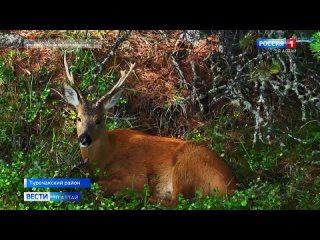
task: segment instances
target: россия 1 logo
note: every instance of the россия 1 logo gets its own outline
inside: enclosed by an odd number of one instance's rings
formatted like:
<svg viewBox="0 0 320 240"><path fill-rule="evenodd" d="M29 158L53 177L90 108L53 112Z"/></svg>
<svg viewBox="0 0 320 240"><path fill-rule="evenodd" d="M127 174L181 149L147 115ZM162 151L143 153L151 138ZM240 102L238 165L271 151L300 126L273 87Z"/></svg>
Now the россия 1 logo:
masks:
<svg viewBox="0 0 320 240"><path fill-rule="evenodd" d="M256 40L256 44L257 48L277 49L285 48L294 49L296 48L296 39L292 38L288 39L282 38L284 39L266 39L260 38Z"/></svg>

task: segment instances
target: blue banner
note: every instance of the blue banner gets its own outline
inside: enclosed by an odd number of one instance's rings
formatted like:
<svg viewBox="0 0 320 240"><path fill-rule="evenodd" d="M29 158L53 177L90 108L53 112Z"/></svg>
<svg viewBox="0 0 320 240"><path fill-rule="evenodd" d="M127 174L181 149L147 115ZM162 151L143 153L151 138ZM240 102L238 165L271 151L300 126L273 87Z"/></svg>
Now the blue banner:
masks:
<svg viewBox="0 0 320 240"><path fill-rule="evenodd" d="M79 202L80 200L80 193L78 192L50 192L50 201L57 202Z"/></svg>
<svg viewBox="0 0 320 240"><path fill-rule="evenodd" d="M24 187L27 188L90 188L91 184L91 180L88 178L54 178L50 179L34 178L26 178L28 179L24 179Z"/></svg>
<svg viewBox="0 0 320 240"><path fill-rule="evenodd" d="M256 47L259 48L265 48L274 49L287 48L287 42L285 38L283 39L266 39L258 38L260 39L256 39Z"/></svg>
<svg viewBox="0 0 320 240"><path fill-rule="evenodd" d="M63 202L79 202L80 200L80 193L78 192L24 192L24 201L44 201Z"/></svg>

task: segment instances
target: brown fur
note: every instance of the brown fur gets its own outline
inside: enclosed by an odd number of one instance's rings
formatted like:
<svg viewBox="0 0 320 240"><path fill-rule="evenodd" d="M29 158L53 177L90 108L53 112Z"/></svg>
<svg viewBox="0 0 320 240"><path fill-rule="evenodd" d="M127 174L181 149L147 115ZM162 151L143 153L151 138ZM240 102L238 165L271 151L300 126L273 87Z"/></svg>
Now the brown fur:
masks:
<svg viewBox="0 0 320 240"><path fill-rule="evenodd" d="M196 191L201 189L203 195L211 194L214 189L218 189L221 195L224 195L235 189L235 182L231 172L226 164L218 157L216 153L199 144L176 139L153 136L130 130L114 130L105 132L97 143L93 144L87 149L81 149L82 156L89 159L89 167L94 165L107 172L107 177L98 180L106 195L111 195L127 188L130 187L141 193L145 184L149 185L153 201L163 201L167 205L174 205L176 200L176 196L180 193L187 197L193 197Z"/></svg>
<svg viewBox="0 0 320 240"><path fill-rule="evenodd" d="M224 195L229 193L235 189L235 180L230 170L224 161L218 157L218 155L203 145L187 141L183 141L178 139L153 136L130 130L119 130L105 131L104 126L105 118L104 114L107 109L112 107L115 103L115 99L104 98L97 104L87 102L83 99L77 97L75 91L68 87L66 88L68 102L76 107L78 113L77 130L78 137L85 133L91 137L91 143L85 148L80 148L83 159L88 159L89 167L92 170L97 167L106 172L106 176L100 176L97 180L102 187L105 194L110 195L120 192L127 188L132 188L139 192L143 192L144 185L148 183L151 193L151 197L150 201L159 202L159 201L168 206L174 206L176 203L176 198L179 193L187 197L193 197L198 189L205 195L212 194L215 188L219 191L220 195Z"/></svg>

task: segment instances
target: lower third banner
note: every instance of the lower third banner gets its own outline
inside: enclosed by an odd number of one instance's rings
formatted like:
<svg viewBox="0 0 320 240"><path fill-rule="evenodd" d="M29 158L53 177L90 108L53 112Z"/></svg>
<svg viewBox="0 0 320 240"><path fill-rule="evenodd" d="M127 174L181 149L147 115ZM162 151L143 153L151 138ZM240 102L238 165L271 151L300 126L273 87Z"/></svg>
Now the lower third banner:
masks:
<svg viewBox="0 0 320 240"><path fill-rule="evenodd" d="M79 202L80 200L80 193L78 192L24 192L24 201L44 201L63 202Z"/></svg>

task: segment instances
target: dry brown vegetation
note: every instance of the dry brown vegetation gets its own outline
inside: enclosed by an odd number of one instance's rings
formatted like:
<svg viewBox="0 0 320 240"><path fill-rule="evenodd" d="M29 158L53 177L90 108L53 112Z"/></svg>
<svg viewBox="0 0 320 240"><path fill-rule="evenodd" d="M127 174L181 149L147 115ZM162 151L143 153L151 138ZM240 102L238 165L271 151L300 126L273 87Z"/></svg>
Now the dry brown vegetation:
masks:
<svg viewBox="0 0 320 240"><path fill-rule="evenodd" d="M112 61L105 67L105 70L114 69L116 76L121 69L126 69L128 61L136 63L134 74L129 77L126 83L127 90L125 94L128 98L127 112L138 117L140 121L140 125L154 133L160 133L159 128L155 123L161 118L155 110L159 108L168 107L174 104L179 100L186 99L192 95L192 89L184 87L171 57L173 53L177 55L176 59L187 83L194 86L194 77L198 77L203 81L197 87L197 91L203 91L207 90L210 83L210 70L205 59L217 50L217 40L213 34L201 39L193 44L181 38L182 31L175 31L133 31L127 40L123 42ZM28 75L33 74L37 80L37 72L41 67L45 67L50 73L50 79L38 79L39 83L48 81L55 82L61 82L65 80L62 56L63 51L58 48L32 48L28 49L20 49L22 55L12 56L11 60L15 75ZM180 111L175 118L176 121L172 129L166 128L162 129L161 134L168 135L173 135L177 137L184 135L187 129L192 129L202 124L200 115L195 113L187 100L183 105L186 111ZM103 41L102 49L94 49L93 52L97 62L108 54L119 32L117 31L87 31L95 39L99 39ZM8 33L22 36L30 40L53 39L67 39L66 31L19 30L21 31L9 31ZM0 54L5 54L11 49L1 49ZM85 31L77 32L83 36ZM195 72L191 69L194 62Z"/></svg>

